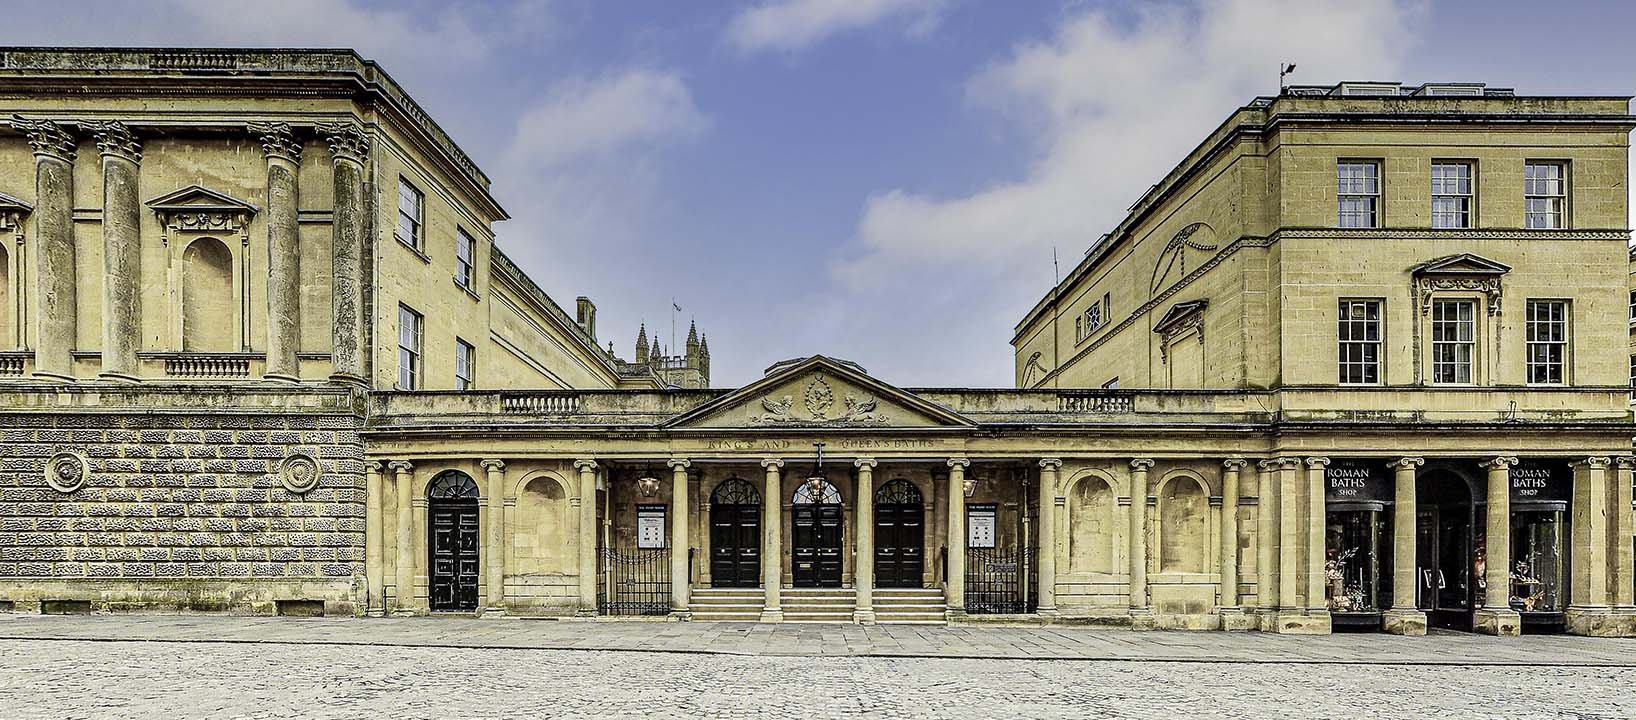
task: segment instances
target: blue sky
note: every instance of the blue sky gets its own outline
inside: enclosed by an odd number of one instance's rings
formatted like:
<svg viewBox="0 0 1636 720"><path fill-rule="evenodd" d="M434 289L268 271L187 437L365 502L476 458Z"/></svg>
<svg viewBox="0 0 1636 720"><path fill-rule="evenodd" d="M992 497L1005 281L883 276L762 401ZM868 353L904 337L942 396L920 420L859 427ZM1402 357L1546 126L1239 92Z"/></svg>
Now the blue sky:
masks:
<svg viewBox="0 0 1636 720"><path fill-rule="evenodd" d="M600 334L628 358L639 321L668 341L673 297L710 337L716 385L742 385L777 360L818 352L853 359L897 385L1009 386L1013 378L1009 341L1014 324L1051 284L1053 246L1067 267L1152 183L1239 104L1276 90L1278 61L1296 61L1300 84L1359 79L1486 82L1527 93L1636 95L1636 2L1426 2L1379 0L1179 0L1141 3L1068 0L863 0L430 2L160 0L156 2L13 3L9 24L30 29L29 44L346 46L383 63L493 177L496 194L516 218L497 227L501 245L566 306L582 293L598 301Z"/></svg>

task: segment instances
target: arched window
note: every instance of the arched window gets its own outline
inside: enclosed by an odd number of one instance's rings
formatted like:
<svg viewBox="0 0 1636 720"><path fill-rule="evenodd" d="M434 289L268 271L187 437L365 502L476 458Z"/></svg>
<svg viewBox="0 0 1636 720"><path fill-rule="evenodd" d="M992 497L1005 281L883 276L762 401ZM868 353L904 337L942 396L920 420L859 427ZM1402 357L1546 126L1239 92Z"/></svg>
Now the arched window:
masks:
<svg viewBox="0 0 1636 720"><path fill-rule="evenodd" d="M474 480L464 473L456 470L451 470L441 473L433 479L429 485L427 494L429 499L440 500L479 499L480 495L479 490Z"/></svg>
<svg viewBox="0 0 1636 720"><path fill-rule="evenodd" d="M793 495L792 504L840 504L842 500L838 489L830 482L823 480L817 488L811 481L804 481L798 484Z"/></svg>
<svg viewBox="0 0 1636 720"><path fill-rule="evenodd" d="M761 501L759 493L753 485L740 478L730 478L719 484L713 492L711 498L712 505L759 505Z"/></svg>
<svg viewBox="0 0 1636 720"><path fill-rule="evenodd" d="M1160 542L1160 569L1164 572L1205 572L1209 505L1206 491L1195 478L1180 475L1168 482L1159 498Z"/></svg>
<svg viewBox="0 0 1636 720"><path fill-rule="evenodd" d="M900 478L889 481L876 492L875 501L876 505L896 505L909 504L918 505L923 503L922 494L914 485L905 479Z"/></svg>
<svg viewBox="0 0 1636 720"><path fill-rule="evenodd" d="M219 240L212 238L199 238L191 243L183 253L182 290L182 350L198 352L232 352L237 350L236 329L237 303L233 289L232 257L227 247Z"/></svg>

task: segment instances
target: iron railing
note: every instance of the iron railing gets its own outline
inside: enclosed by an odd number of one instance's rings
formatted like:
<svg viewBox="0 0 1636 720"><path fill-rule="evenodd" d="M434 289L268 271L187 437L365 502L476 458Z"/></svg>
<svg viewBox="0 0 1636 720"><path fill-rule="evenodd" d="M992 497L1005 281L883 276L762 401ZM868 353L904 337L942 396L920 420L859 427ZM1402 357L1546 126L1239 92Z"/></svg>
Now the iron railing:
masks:
<svg viewBox="0 0 1636 720"><path fill-rule="evenodd" d="M668 549L644 550L622 550L603 548L599 555L598 611L600 615L624 616L667 615L671 610L671 581Z"/></svg>
<svg viewBox="0 0 1636 720"><path fill-rule="evenodd" d="M1037 607L1037 589L1035 585L1037 554L1036 548L1014 548L996 549L968 548L966 574L965 602L967 614L1021 614L1033 612Z"/></svg>

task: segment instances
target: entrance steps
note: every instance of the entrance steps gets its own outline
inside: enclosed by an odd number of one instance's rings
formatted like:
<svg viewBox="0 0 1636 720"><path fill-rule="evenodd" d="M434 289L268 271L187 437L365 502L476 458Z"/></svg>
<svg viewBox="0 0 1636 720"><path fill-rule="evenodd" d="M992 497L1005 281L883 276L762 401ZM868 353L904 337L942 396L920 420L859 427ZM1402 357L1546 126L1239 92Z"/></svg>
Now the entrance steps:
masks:
<svg viewBox="0 0 1636 720"><path fill-rule="evenodd" d="M693 621L716 621L755 622L759 620L762 611L764 598L763 591L759 588L695 588L691 590L689 608Z"/></svg>
<svg viewBox="0 0 1636 720"><path fill-rule="evenodd" d="M947 604L942 588L877 588L873 591L872 602L877 624L946 625Z"/></svg>
<svg viewBox="0 0 1636 720"><path fill-rule="evenodd" d="M945 625L947 608L943 591L939 588L877 588L872 592L877 624ZM786 588L781 591L782 620L787 623L853 623L857 595L853 588ZM764 595L760 588L696 588L691 591L690 611L693 621L758 622L763 609Z"/></svg>

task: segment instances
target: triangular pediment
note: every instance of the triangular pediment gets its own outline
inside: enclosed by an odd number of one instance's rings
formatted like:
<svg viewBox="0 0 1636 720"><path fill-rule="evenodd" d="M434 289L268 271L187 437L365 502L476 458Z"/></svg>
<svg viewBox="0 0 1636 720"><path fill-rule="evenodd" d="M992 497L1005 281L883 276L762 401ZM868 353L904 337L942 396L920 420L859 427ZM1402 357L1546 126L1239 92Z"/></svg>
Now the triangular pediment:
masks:
<svg viewBox="0 0 1636 720"><path fill-rule="evenodd" d="M32 211L33 207L30 203L7 193L0 192L0 211L28 213Z"/></svg>
<svg viewBox="0 0 1636 720"><path fill-rule="evenodd" d="M958 413L870 377L852 364L819 355L790 364L782 364L762 379L680 415L663 424L667 428L879 428L902 427L909 428L970 427L976 424Z"/></svg>
<svg viewBox="0 0 1636 720"><path fill-rule="evenodd" d="M1512 270L1510 266L1470 253L1462 253L1435 259L1415 266L1411 270L1415 276L1429 275L1468 275L1488 276L1505 274Z"/></svg>
<svg viewBox="0 0 1636 720"><path fill-rule="evenodd" d="M1186 319L1205 309L1208 305L1208 299L1198 299L1174 304L1163 313L1154 323L1153 332L1162 333Z"/></svg>
<svg viewBox="0 0 1636 720"><path fill-rule="evenodd" d="M151 200L145 204L153 210L163 212L227 212L256 214L260 209L248 202L214 190L197 185L192 185Z"/></svg>

